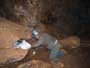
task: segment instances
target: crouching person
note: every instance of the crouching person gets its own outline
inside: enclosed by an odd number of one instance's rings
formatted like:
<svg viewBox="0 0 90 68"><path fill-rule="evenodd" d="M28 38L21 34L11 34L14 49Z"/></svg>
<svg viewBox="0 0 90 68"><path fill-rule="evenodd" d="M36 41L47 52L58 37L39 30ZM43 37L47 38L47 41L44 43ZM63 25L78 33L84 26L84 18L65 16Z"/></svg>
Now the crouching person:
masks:
<svg viewBox="0 0 90 68"><path fill-rule="evenodd" d="M41 33L39 30L35 29L37 30L32 30L32 38L34 38L38 40L37 42L33 44L33 47L37 47L41 45L46 47L50 50L50 54L49 57L51 60L55 60L59 59L59 58L64 56L64 51L60 50L60 48L61 46L56 38L46 33ZM46 45L45 46L45 44L46 44Z"/></svg>

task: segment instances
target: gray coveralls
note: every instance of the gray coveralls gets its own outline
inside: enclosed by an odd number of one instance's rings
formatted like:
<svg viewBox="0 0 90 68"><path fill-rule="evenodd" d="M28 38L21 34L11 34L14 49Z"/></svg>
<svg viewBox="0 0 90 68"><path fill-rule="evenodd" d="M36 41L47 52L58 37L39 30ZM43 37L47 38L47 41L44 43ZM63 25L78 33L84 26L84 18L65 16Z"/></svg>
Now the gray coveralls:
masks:
<svg viewBox="0 0 90 68"><path fill-rule="evenodd" d="M46 33L45 33L41 35L38 42L34 44L36 45L33 46L38 47L36 46L47 44L49 46L47 48L51 50L49 58L52 59L61 58L59 57L63 56L64 53L61 51L60 50L60 45L57 39L54 37Z"/></svg>

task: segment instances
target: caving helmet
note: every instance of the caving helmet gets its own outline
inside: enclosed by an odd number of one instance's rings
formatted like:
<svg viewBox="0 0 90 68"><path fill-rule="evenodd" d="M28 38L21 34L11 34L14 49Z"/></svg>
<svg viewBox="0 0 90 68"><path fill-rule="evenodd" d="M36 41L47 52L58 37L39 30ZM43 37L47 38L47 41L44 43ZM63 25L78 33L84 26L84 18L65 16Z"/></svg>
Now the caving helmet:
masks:
<svg viewBox="0 0 90 68"><path fill-rule="evenodd" d="M35 29L33 30L32 31L32 36L38 39L39 37L39 31Z"/></svg>
<svg viewBox="0 0 90 68"><path fill-rule="evenodd" d="M32 35L34 36L36 36L40 33L36 30L32 30Z"/></svg>

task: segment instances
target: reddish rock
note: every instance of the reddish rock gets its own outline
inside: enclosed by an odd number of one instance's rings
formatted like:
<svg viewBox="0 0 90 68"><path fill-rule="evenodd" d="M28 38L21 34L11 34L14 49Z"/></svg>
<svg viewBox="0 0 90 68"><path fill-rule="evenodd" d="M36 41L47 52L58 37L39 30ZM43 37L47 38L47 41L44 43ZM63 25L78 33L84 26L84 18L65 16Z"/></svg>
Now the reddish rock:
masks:
<svg viewBox="0 0 90 68"><path fill-rule="evenodd" d="M79 46L80 46L80 38L79 38L75 36L70 36L72 37L68 37L64 39L60 40L60 42L62 45L62 47L66 47L75 48Z"/></svg>
<svg viewBox="0 0 90 68"><path fill-rule="evenodd" d="M6 48L2 49L4 48L0 49L0 64L8 63L17 61L21 60L26 56L27 52L26 50L19 49L15 49L11 48L13 49Z"/></svg>
<svg viewBox="0 0 90 68"><path fill-rule="evenodd" d="M21 25L17 24L14 22L12 22L2 18L0 18L0 63L6 63L18 61L23 59L26 55L28 51L26 50L18 49L14 49L13 46L15 42L21 38L26 38L26 39L31 37L31 34L26 26Z"/></svg>
<svg viewBox="0 0 90 68"><path fill-rule="evenodd" d="M0 48L12 48L12 46L15 42L21 38L26 38L26 39L31 37L31 34L27 27L25 26L20 25L10 21L4 19L0 19Z"/></svg>

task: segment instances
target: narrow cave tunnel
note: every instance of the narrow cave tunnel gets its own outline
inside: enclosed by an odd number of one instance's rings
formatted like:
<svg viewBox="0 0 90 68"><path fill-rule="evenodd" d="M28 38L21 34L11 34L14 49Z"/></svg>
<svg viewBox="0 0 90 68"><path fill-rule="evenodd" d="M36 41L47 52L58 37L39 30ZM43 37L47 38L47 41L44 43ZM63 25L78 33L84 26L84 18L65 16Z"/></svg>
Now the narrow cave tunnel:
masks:
<svg viewBox="0 0 90 68"><path fill-rule="evenodd" d="M71 56L76 59L74 59L70 58L76 62L73 64L72 65L72 61L70 61L71 65L72 66L67 68L90 68L90 58L89 60L90 54L89 56L90 48L90 40L89 36L90 38L90 31L89 33L90 26L89 28L90 22L89 24L90 16L90 9L89 5L90 1L88 0L3 0L1 1L0 2L0 17L3 18L4 18L17 23L17 24L24 25L28 27L29 26L30 28L30 25L35 24L35 25L40 23L44 25L49 29L50 29L49 33L50 33L58 38L58 35L62 37L61 39L64 38L71 36L76 36L80 38L80 47L76 49L78 50L72 51L76 53ZM17 63L11 64L13 63L9 64L8 66L7 64L3 66L0 67L3 68L10 68L11 66L15 66L15 64L17 65ZM66 58L65 60L69 61L69 55L67 60ZM75 60L78 60L78 65L77 62ZM20 63L23 62L22 60ZM76 55L78 56L74 57ZM66 64L68 63L67 61ZM79 52L81 53L78 53ZM73 67L74 66L76 67Z"/></svg>

